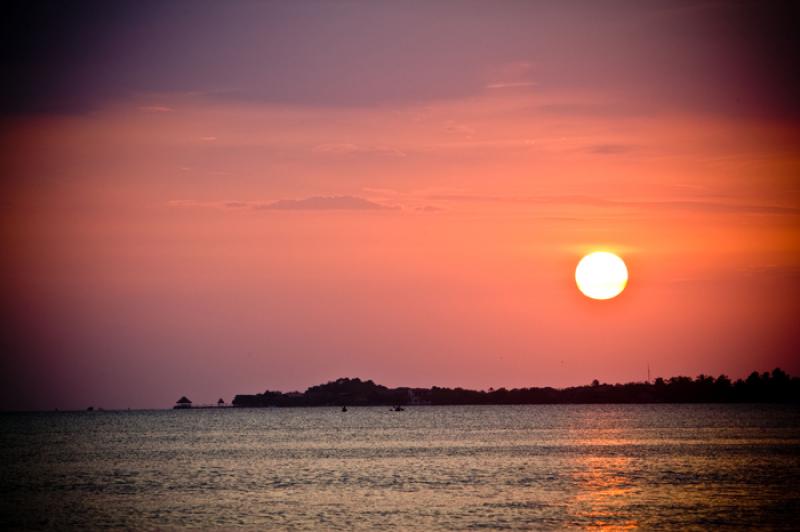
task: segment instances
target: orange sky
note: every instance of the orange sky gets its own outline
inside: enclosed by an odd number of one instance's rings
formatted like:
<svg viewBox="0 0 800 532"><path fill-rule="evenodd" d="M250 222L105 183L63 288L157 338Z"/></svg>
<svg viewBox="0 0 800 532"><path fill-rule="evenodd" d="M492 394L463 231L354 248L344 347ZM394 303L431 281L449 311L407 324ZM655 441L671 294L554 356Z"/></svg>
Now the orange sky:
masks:
<svg viewBox="0 0 800 532"><path fill-rule="evenodd" d="M783 100L770 71L751 67L761 49L742 47L731 28L718 29L715 9L687 3L678 13L615 3L562 12L550 7L508 9L453 3L438 39L423 4L381 19L382 8L335 4L346 13L325 23L326 8L262 7L301 35L331 26L358 31L330 41L354 54L329 81L323 49L280 36L264 45L266 59L233 43L227 53L251 58L229 72L223 62L191 63L185 50L204 35L202 19L180 27L165 14L138 13L144 28L169 28L174 39L159 39L164 70L139 71L137 40L115 42L116 58L141 78L108 70L75 109L43 110L28 102L4 113L0 130L4 315L9 334L2 361L5 408L162 407L184 394L201 403L271 388L288 391L343 376L370 378L386 385L492 387L537 386L644 380L649 365L654 376L725 374L736 377L777 367L800 374L796 317L800 312L800 161L797 113ZM625 258L631 275L627 290L613 301L590 301L576 290L572 273L581 255L602 248ZM467 71L456 90L436 69L441 55ZM420 46L406 51L379 35L416 29ZM463 34L485 42L463 61L449 57ZM291 97L271 94L271 61L288 81ZM76 81L66 76L37 97L64 98ZM170 51L195 66L181 66L189 87L173 83ZM502 28L526 15L538 42ZM656 35L668 50L654 47L640 24L657 19ZM760 76L759 88L737 93L730 81ZM218 69L216 93L194 73ZM253 97L227 97L225 85L253 89ZM385 71L381 58L419 67ZM98 65L89 61L80 82L87 88ZM564 27L567 37L543 26L542 17ZM306 93L304 83L319 83L320 93ZM62 70L60 57L43 75ZM302 76L288 66L308 63Z"/></svg>

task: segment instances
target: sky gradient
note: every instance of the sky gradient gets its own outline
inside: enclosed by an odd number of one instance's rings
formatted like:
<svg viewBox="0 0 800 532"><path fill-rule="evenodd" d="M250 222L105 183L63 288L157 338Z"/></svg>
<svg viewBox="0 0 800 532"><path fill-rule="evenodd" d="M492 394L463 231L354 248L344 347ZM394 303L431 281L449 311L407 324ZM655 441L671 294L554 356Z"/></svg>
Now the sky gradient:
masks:
<svg viewBox="0 0 800 532"><path fill-rule="evenodd" d="M797 4L772 2L442 2L47 2L3 4L3 63L8 76L0 98L0 227L3 337L0 409L167 407L183 394L200 403L270 389L289 391L348 375L392 386L517 387L645 380L649 364L653 376L725 374L735 378L777 367L800 375L800 180ZM625 258L631 277L624 294L610 301L592 301L579 294L572 275L583 253L610 250Z"/></svg>

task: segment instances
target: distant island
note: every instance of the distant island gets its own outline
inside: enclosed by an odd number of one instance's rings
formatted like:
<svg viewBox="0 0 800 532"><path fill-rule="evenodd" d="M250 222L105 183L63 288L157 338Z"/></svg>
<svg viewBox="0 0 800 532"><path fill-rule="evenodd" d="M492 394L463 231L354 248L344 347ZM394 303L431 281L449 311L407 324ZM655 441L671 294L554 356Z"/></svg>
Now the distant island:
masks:
<svg viewBox="0 0 800 532"><path fill-rule="evenodd" d="M723 374L715 378L710 376L658 378L651 382L636 382L621 384L606 384L595 380L589 385L557 389L550 387L538 388L490 389L486 391L457 388L415 388L405 387L391 388L358 378L344 378L308 388L305 392L290 392L268 391L252 395L237 395L232 402L232 407L360 406L437 405L479 405L608 403L613 404L638 403L800 403L800 378L792 377L777 367L773 372L753 372L747 378L733 381Z"/></svg>

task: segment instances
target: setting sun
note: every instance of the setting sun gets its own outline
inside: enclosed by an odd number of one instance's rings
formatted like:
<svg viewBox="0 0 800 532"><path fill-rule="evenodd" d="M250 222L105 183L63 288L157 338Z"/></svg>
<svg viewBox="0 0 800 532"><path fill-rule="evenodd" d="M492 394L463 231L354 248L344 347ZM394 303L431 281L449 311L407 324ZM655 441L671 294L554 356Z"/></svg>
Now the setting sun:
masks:
<svg viewBox="0 0 800 532"><path fill-rule="evenodd" d="M617 255L607 252L593 252L583 257L576 268L575 277L578 287L583 294L592 299L604 300L614 298L624 290L628 280L628 272L624 261Z"/></svg>
<svg viewBox="0 0 800 532"><path fill-rule="evenodd" d="M608 528L800 530L800 188L800 0L350 1L0 0L2 34L0 109L0 422L0 481L0 530L57 529L299 529L427 530Z"/></svg>

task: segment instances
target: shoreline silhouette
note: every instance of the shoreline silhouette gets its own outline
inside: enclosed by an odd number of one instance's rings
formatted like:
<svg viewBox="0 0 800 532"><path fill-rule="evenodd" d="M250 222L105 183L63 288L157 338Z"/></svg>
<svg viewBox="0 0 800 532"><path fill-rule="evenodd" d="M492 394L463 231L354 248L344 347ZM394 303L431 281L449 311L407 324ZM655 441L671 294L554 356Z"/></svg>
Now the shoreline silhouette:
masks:
<svg viewBox="0 0 800 532"><path fill-rule="evenodd" d="M621 384L607 384L594 380L591 384L560 389L549 387L477 390L439 387L423 388L400 387L391 388L358 378L342 378L308 388L305 392L283 392L267 390L260 394L237 394L230 404L234 407L377 406L437 405L504 405L527 404L598 404L713 403L800 403L800 378L791 376L778 367L771 372L752 372L747 378L734 381L724 375L716 377L700 375L695 378L679 376L666 379L659 377L650 382L633 382Z"/></svg>

